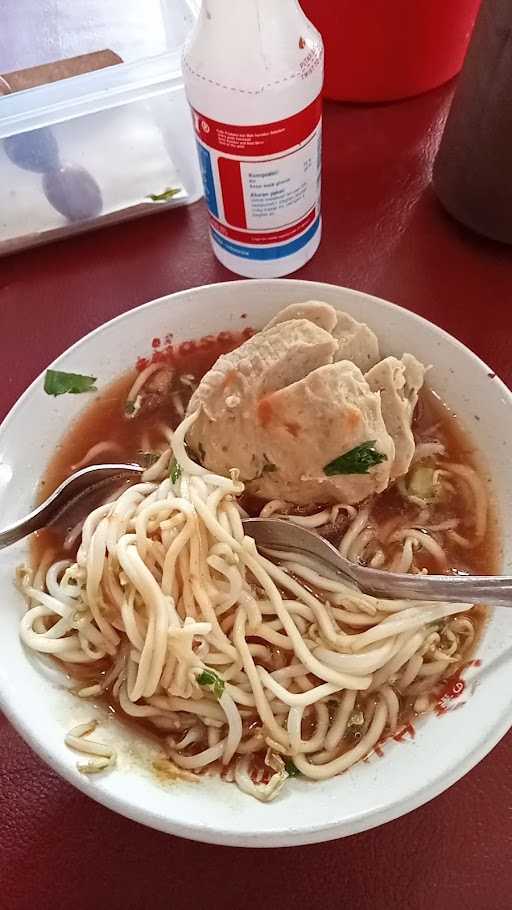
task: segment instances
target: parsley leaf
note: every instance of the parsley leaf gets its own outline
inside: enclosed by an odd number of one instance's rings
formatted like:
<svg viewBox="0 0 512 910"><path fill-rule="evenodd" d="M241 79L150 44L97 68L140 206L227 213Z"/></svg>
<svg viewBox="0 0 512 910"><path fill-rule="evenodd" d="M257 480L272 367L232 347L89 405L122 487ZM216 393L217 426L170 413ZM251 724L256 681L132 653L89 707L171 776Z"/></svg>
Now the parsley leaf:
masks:
<svg viewBox="0 0 512 910"><path fill-rule="evenodd" d="M199 674L197 678L199 685L206 688L213 694L216 699L220 699L224 691L225 685L225 681L216 673L212 670L206 669Z"/></svg>
<svg viewBox="0 0 512 910"><path fill-rule="evenodd" d="M171 462L170 473L170 478L173 484L175 484L181 476L182 472L181 466L178 463L174 457Z"/></svg>
<svg viewBox="0 0 512 910"><path fill-rule="evenodd" d="M171 188L167 187L163 192L155 194L156 193L149 194L145 197L154 202L165 202L169 200L180 192L180 188Z"/></svg>
<svg viewBox="0 0 512 910"><path fill-rule="evenodd" d="M63 372L57 370L47 369L44 381L44 390L48 395L56 396L67 393L76 394L91 391L96 391L96 377L79 374Z"/></svg>
<svg viewBox="0 0 512 910"><path fill-rule="evenodd" d="M285 769L289 777L296 777L301 775L301 773L292 760L293 759L287 759L285 763Z"/></svg>
<svg viewBox="0 0 512 910"><path fill-rule="evenodd" d="M329 463L324 468L324 473L329 476L352 474L367 474L370 468L388 459L387 456L378 452L375 448L375 440L365 442L341 455Z"/></svg>

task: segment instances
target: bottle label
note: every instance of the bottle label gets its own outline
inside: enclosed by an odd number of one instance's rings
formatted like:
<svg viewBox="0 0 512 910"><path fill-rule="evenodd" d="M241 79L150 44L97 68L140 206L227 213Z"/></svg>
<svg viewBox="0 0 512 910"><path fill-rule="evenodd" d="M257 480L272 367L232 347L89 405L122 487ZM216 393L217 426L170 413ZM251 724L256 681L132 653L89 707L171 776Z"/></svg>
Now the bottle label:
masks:
<svg viewBox="0 0 512 910"><path fill-rule="evenodd" d="M298 251L312 239L320 225L321 133L322 102L320 96L310 105L290 118L268 124L251 126L230 125L213 120L194 110L193 115L205 194L210 216L210 226L214 240L229 253L250 259L269 260L285 257Z"/></svg>

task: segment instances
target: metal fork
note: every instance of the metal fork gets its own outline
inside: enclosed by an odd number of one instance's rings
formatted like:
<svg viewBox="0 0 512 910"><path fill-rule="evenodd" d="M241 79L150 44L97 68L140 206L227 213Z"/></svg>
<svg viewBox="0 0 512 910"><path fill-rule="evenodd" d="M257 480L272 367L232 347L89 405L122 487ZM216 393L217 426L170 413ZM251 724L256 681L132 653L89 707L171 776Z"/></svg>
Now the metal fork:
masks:
<svg viewBox="0 0 512 910"><path fill-rule="evenodd" d="M54 491L52 495L31 512L23 518L0 531L0 549L7 547L34 532L50 525L57 521L70 506L98 491L102 487L112 486L113 482L129 478L135 479L141 475L144 469L138 465L132 464L106 464L89 466L74 473L68 478Z"/></svg>

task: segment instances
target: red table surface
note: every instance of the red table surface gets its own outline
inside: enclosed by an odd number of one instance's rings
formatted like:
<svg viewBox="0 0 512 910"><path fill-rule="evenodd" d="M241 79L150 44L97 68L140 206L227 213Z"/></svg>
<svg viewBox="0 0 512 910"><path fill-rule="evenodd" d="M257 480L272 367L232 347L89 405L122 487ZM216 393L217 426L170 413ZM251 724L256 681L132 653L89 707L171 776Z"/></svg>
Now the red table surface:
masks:
<svg viewBox="0 0 512 910"><path fill-rule="evenodd" d="M0 907L4 910L116 908L287 908L429 910L504 910L512 907L512 738L509 734L475 770L433 802L381 828L327 844L288 849L254 851L195 844L147 829L108 811L63 782L34 755L5 720L0 720ZM327 106L325 124L324 183L324 237L319 252L298 276L349 286L385 297L421 314L451 332L479 354L508 382L512 382L512 262L510 249L477 238L450 220L440 209L429 185L432 163L451 95L449 86L410 101L373 107ZM28 383L64 348L111 317L168 292L234 277L216 262L210 252L204 206L194 205L0 260L0 338L1 352L0 417L7 411ZM411 746L411 761L423 760Z"/></svg>

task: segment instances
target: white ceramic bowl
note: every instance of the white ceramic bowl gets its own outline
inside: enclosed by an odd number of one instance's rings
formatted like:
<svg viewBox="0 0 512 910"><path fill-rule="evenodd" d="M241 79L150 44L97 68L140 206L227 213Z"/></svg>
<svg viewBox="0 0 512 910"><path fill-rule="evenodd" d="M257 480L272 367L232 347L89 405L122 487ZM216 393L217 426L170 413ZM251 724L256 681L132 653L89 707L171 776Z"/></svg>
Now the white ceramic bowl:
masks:
<svg viewBox="0 0 512 910"><path fill-rule="evenodd" d="M404 814L445 790L481 760L508 730L512 717L511 657L512 653L512 617L505 610L495 611L479 651L483 666L474 671L474 685L466 687L464 708L418 724L414 741L385 744L383 758L374 757L331 781L311 783L295 778L275 801L264 805L219 780L207 778L198 783L162 784L150 770L151 748L110 717L104 720L101 735L117 744L119 767L107 776L85 777L76 770L76 756L64 746L64 733L74 724L99 714L95 707L72 696L53 673L42 673L39 664L21 647L17 629L24 603L12 584L15 568L26 556L26 543L0 552L0 705L22 736L44 760L76 787L115 811L160 830L202 841L234 845L269 847L318 842L368 829ZM55 368L96 375L102 387L150 349L151 338L172 332L178 341L246 326L260 327L283 305L313 298L327 301L371 325L381 339L382 351L399 355L406 350L433 366L428 381L460 416L479 447L486 455L500 505L503 530L503 569L510 571L512 556L512 489L509 465L512 442L512 395L483 362L456 340L418 316L382 300L349 289L295 280L237 281L190 290L165 297L122 315L84 338L54 362ZM37 482L68 423L90 403L89 396L47 397L40 376L24 394L0 428L0 523L6 524L30 510Z"/></svg>

